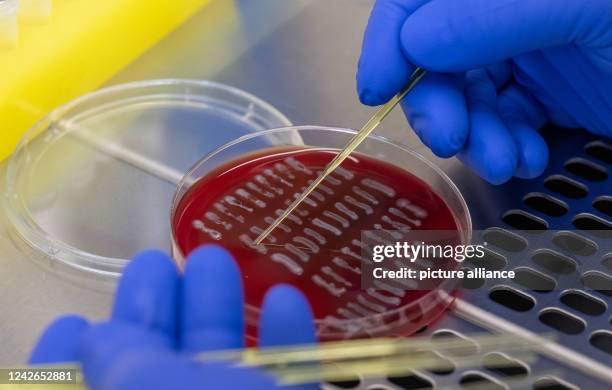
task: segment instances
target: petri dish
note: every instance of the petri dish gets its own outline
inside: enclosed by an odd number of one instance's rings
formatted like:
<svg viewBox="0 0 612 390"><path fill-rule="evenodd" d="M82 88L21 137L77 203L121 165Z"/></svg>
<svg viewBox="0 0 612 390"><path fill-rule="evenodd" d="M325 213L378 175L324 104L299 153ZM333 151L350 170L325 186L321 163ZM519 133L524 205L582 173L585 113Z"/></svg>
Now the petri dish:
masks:
<svg viewBox="0 0 612 390"><path fill-rule="evenodd" d="M176 187L185 173L203 155L240 136L265 129L290 125L289 120L271 105L244 91L214 82L189 80L152 80L109 87L75 100L57 109L36 124L24 137L10 158L7 174L7 191L4 201L15 239L41 256L32 256L59 270L77 270L77 276L90 275L105 279L117 277L130 257L140 250L151 248L171 250L170 228L168 214ZM274 145L278 137L289 137L292 142L301 143L296 132L259 137L261 147Z"/></svg>
<svg viewBox="0 0 612 390"><path fill-rule="evenodd" d="M456 280L442 280L432 288L401 292L390 289L361 289L361 232L376 229L401 229L455 231L462 244L471 241L471 221L468 208L458 189L442 171L407 147L378 136L369 136L340 168L270 236L264 245L254 246L253 241L295 197L308 185L354 134L354 130L324 127L302 126L268 130L240 137L204 157L183 178L174 197L172 213L173 255L182 266L191 251L203 244L220 244L230 251L236 259L242 272L246 301L247 338L252 344L256 338L259 307L268 288L279 283L292 284L305 293L313 308L319 340L410 335L439 317L452 301ZM286 134L297 131L301 142L297 144L290 141L262 148L257 141L261 137Z"/></svg>

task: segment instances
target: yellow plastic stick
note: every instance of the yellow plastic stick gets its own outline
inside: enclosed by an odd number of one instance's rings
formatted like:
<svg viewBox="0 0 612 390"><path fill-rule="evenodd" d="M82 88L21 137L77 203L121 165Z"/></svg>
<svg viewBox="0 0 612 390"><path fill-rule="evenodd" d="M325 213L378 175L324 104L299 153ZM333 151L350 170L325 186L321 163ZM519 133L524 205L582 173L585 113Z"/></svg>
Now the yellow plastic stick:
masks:
<svg viewBox="0 0 612 390"><path fill-rule="evenodd" d="M43 2L33 3L39 7L47 7L39 10L25 8L19 20L15 47L0 47L0 161L9 155L23 134L37 120L59 105L97 88L196 12L211 0L106 0L102 1L82 0L53 0L49 9L49 3Z"/></svg>

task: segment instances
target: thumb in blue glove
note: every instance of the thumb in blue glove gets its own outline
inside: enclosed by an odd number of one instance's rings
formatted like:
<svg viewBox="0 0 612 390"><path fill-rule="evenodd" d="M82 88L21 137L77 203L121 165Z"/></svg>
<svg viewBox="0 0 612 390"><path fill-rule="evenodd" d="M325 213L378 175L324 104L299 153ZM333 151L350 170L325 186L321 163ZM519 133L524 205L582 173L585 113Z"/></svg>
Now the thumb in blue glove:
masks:
<svg viewBox="0 0 612 390"><path fill-rule="evenodd" d="M581 127L599 135L612 136L612 47L612 8L608 0L463 0L378 0L373 9L365 34L357 75L357 85L360 99L364 104L377 105L386 101L404 86L416 65L432 71L404 100L402 104L408 120L418 136L439 157L457 156L489 182L499 185L512 177L533 178L542 173L548 162L548 149L537 130L547 122L566 127Z"/></svg>
<svg viewBox="0 0 612 390"><path fill-rule="evenodd" d="M32 354L30 363L35 364L78 360L82 366L88 385L95 389L110 389L115 390L139 388L175 389L230 388L276 389L275 379L254 369L230 367L228 363L199 363L192 360L193 354L207 350L243 348L244 344L243 294L239 271L231 256L219 247L210 246L199 249L190 255L184 274L180 276L171 260L164 253L153 251L141 253L127 266L119 286L111 320L92 326L79 317L71 316L59 319L47 329ZM311 343L315 341L311 310L305 298L292 287L281 285L269 290L263 305L260 323L260 346Z"/></svg>

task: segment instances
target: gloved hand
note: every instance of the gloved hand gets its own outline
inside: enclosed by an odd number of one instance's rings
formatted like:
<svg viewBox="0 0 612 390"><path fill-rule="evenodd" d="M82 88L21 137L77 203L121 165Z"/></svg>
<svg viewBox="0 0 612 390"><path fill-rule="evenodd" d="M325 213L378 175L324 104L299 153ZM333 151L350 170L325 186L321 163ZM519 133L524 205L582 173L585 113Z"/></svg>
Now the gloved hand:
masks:
<svg viewBox="0 0 612 390"><path fill-rule="evenodd" d="M110 321L91 326L81 317L71 316L58 319L46 330L31 355L30 364L75 361L80 362L88 385L94 389L124 390L145 389L277 389L274 378L254 369L246 368L232 368L226 363L196 363L190 358L196 352L223 349L235 349L244 347L243 294L239 271L235 263L228 253L219 247L207 246L195 251L189 258L182 277L169 257L161 252L151 251L138 254L126 268L119 285ZM311 343L315 341L311 310L305 297L292 287L280 285L268 292L263 304L259 332L260 346Z"/></svg>
<svg viewBox="0 0 612 390"><path fill-rule="evenodd" d="M422 141L438 156L445 157L456 155L490 183L501 184L512 177L533 178L542 173L548 162L548 149L537 130L548 121L564 127L582 127L598 135L612 137L612 1L605 0L378 0L373 9L365 34L357 75L359 99L366 105L379 105L389 99L405 85L416 65L432 71L404 100L402 106L411 125Z"/></svg>

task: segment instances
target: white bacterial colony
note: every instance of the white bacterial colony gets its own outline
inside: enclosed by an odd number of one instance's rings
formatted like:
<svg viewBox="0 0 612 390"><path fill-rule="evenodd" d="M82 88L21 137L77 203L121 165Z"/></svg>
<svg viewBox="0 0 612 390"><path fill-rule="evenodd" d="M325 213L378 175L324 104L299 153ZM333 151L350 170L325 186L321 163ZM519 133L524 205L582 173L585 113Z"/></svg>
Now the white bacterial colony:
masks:
<svg viewBox="0 0 612 390"><path fill-rule="evenodd" d="M270 256L272 260L283 265L291 272L296 275L301 275L303 272L303 268L296 262L291 258L281 253L275 253Z"/></svg>
<svg viewBox="0 0 612 390"><path fill-rule="evenodd" d="M206 226L204 222L196 219L192 222L192 226L199 231L203 233L208 235L211 238L218 241L222 239L222 234L218 231L207 226Z"/></svg>

